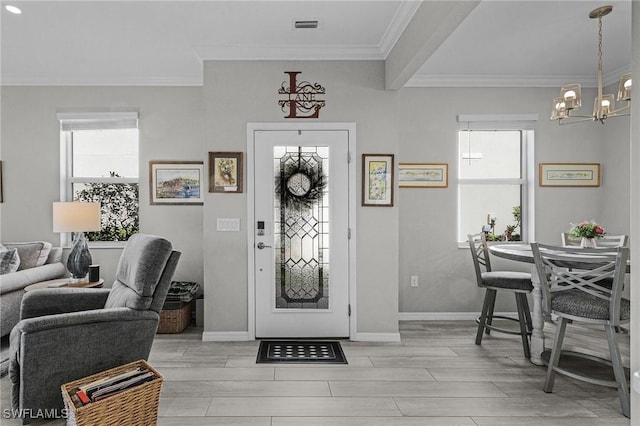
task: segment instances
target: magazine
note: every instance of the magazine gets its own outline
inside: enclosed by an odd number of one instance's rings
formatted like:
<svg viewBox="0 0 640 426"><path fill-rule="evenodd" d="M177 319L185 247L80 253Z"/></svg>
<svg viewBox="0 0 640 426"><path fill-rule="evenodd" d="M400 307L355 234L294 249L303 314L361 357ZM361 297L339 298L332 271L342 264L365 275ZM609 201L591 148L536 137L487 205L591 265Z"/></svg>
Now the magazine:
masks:
<svg viewBox="0 0 640 426"><path fill-rule="evenodd" d="M76 388L70 395L72 401L76 407L100 400L135 386L143 384L156 378L155 373L144 367L138 367L131 370L92 381Z"/></svg>

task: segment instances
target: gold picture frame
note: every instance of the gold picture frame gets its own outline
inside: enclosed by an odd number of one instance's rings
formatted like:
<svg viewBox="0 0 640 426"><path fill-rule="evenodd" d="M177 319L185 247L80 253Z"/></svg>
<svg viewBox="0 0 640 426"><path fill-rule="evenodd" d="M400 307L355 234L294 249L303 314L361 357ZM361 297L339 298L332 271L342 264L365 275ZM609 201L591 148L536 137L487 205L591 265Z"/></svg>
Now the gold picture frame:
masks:
<svg viewBox="0 0 640 426"><path fill-rule="evenodd" d="M600 163L539 163L539 186L544 187L600 187Z"/></svg>
<svg viewBox="0 0 640 426"><path fill-rule="evenodd" d="M398 172L398 182L400 188L448 188L448 163L399 163Z"/></svg>
<svg viewBox="0 0 640 426"><path fill-rule="evenodd" d="M204 181L204 165L202 161L159 161L155 160L149 162L150 202L151 205L199 205L203 204L204 195L202 190Z"/></svg>

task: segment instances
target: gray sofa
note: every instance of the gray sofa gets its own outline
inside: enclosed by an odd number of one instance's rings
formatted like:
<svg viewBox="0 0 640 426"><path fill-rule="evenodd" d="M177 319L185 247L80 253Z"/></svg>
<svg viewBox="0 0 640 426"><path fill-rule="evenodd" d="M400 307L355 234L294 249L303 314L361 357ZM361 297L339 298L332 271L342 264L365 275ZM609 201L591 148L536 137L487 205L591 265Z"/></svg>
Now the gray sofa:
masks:
<svg viewBox="0 0 640 426"><path fill-rule="evenodd" d="M0 337L10 334L11 330L18 322L20 318L20 308L22 299L25 293L24 288L30 284L65 277L66 269L62 261L62 247L53 247L50 242L36 241L37 242L3 243L4 248L8 250L16 249L20 260L18 270L0 275Z"/></svg>

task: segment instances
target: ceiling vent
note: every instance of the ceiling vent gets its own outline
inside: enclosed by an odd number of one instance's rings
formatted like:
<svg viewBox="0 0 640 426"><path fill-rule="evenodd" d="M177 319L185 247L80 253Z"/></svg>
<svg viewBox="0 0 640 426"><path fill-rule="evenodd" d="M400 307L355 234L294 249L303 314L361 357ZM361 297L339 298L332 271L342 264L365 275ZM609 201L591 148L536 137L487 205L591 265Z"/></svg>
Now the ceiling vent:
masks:
<svg viewBox="0 0 640 426"><path fill-rule="evenodd" d="M294 28L297 29L317 29L318 27L318 20L296 20L294 23Z"/></svg>

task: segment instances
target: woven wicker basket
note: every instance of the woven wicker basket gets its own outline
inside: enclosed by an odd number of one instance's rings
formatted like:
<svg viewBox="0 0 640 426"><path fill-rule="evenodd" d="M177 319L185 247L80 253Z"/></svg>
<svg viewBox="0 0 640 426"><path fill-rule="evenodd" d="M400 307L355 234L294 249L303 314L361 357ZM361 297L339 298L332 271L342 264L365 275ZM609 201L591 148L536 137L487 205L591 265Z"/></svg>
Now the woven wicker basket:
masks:
<svg viewBox="0 0 640 426"><path fill-rule="evenodd" d="M74 381L61 385L63 399L67 410L67 425L73 426L123 425L132 426L151 426L157 424L158 408L163 376L142 359ZM79 386L98 379L130 370L137 367L143 367L153 372L157 378L150 381L128 389L99 401L89 403L81 407L76 407L71 399L70 392Z"/></svg>
<svg viewBox="0 0 640 426"><path fill-rule="evenodd" d="M162 309L160 313L160 318L157 333L166 334L182 332L191 322L191 303L186 303L180 302L184 305L177 309Z"/></svg>

